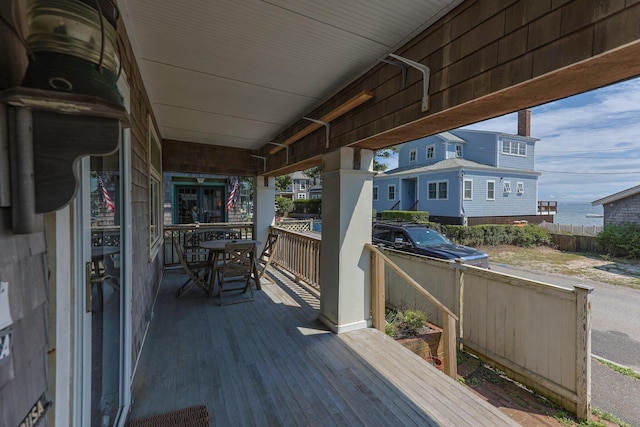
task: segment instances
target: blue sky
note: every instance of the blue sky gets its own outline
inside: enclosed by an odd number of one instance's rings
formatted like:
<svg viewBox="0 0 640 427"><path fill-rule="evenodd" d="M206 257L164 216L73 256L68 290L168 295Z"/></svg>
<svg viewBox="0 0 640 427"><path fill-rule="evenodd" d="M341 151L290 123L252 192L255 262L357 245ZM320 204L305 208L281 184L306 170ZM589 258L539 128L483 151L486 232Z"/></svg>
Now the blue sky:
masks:
<svg viewBox="0 0 640 427"><path fill-rule="evenodd" d="M590 202L640 184L640 77L600 89L531 108L531 136L539 139L535 148L535 169L543 174L539 177L538 200L557 200L561 202ZM464 128L517 134L517 113L514 113L470 125Z"/></svg>

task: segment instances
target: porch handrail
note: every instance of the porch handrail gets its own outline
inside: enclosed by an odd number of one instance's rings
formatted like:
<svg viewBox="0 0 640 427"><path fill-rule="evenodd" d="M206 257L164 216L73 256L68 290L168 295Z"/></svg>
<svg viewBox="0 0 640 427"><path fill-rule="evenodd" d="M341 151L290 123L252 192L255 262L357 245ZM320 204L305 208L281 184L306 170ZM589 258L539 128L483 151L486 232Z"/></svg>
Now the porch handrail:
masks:
<svg viewBox="0 0 640 427"><path fill-rule="evenodd" d="M457 379L456 323L459 319L452 311L445 306L379 250L376 246L366 242L365 247L371 252L372 288L372 317L373 327L383 332L385 331L385 287L384 266L387 265L411 286L421 295L433 303L442 313L443 322L444 356L444 372L454 379Z"/></svg>
<svg viewBox="0 0 640 427"><path fill-rule="evenodd" d="M320 289L320 257L321 239L318 234L305 233L288 230L284 228L271 226L270 232L278 235L278 247L272 258L272 263L276 264L285 270L294 275L296 281L302 280L317 289Z"/></svg>

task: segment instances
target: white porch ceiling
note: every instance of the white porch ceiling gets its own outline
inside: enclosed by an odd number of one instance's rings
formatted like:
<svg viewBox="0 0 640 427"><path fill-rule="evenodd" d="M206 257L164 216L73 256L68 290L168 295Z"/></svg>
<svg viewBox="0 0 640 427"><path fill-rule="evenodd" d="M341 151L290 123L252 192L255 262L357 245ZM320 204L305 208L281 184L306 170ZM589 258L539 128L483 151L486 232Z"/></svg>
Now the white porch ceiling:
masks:
<svg viewBox="0 0 640 427"><path fill-rule="evenodd" d="M250 149L260 148L286 127L353 80L453 8L463 0L291 0L119 0L120 8L160 130L162 138Z"/></svg>

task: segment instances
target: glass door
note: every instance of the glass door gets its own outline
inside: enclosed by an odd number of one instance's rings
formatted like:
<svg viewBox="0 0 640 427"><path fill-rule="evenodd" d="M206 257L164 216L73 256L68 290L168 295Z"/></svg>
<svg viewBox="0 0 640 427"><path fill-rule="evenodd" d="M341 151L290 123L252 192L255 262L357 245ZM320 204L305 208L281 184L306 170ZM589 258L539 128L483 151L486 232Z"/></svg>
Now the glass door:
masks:
<svg viewBox="0 0 640 427"><path fill-rule="evenodd" d="M82 358L84 362L81 366L83 410L80 424L105 427L113 426L118 416L122 401L121 392L123 341L123 329L121 323L123 309L122 286L122 273L121 228L123 212L120 160L119 152L105 157L92 156L82 161L81 172L82 180L79 209L80 225L78 244L81 248L84 261L84 283L83 316Z"/></svg>

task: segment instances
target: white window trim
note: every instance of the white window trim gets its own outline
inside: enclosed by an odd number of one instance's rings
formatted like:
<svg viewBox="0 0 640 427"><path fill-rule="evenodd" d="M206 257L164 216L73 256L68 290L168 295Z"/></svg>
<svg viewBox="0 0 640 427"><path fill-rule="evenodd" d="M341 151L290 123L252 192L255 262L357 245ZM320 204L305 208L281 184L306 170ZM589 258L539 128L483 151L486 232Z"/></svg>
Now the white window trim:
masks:
<svg viewBox="0 0 640 427"><path fill-rule="evenodd" d="M427 159L434 159L435 157L435 144L433 144L426 147ZM429 155L429 151L431 150L432 155L430 157Z"/></svg>
<svg viewBox="0 0 640 427"><path fill-rule="evenodd" d="M395 201L396 199L396 186L393 184L387 186L387 200L390 201ZM389 192L392 187L393 189L394 196L393 198L389 198Z"/></svg>
<svg viewBox="0 0 640 427"><path fill-rule="evenodd" d="M153 260L158 253L163 241L163 205L163 191L162 170L159 171L154 168L151 161L151 150L149 147L148 154L149 188L149 244L149 260ZM149 146L156 144L161 156L162 156L162 150L160 140L155 130L151 116L148 119L149 133L148 140ZM152 189L151 180L156 180L158 184L158 195L157 212L151 212L152 206ZM157 224L159 228L157 235L152 240L151 231L151 215L155 215Z"/></svg>
<svg viewBox="0 0 640 427"><path fill-rule="evenodd" d="M512 191L511 186L511 182L509 181L503 181L503 193L511 193Z"/></svg>
<svg viewBox="0 0 640 427"><path fill-rule="evenodd" d="M373 201L378 201L379 197L379 187L377 186L373 186L373 191L372 195L373 197Z"/></svg>
<svg viewBox="0 0 640 427"><path fill-rule="evenodd" d="M299 189L301 190L305 190L306 188L306 181L304 180L299 180Z"/></svg>
<svg viewBox="0 0 640 427"><path fill-rule="evenodd" d="M526 142L506 140L502 140L504 141L501 141L501 145L500 150L501 154L505 155L521 157L527 157L527 144ZM520 145L524 146L524 154L519 154L519 149ZM515 143L517 148L516 153L512 153L512 147ZM505 142L509 144L509 150L507 151L504 150L505 146Z"/></svg>
<svg viewBox="0 0 640 427"><path fill-rule="evenodd" d="M305 200L307 199L306 194L307 193L298 193L297 195L297 199L300 200Z"/></svg>
<svg viewBox="0 0 640 427"><path fill-rule="evenodd" d="M487 180L486 191L486 200L495 200L495 180ZM489 197L489 184L492 183L493 185L493 197Z"/></svg>
<svg viewBox="0 0 640 427"><path fill-rule="evenodd" d="M463 184L463 200L473 200L473 180L471 179L464 179ZM471 193L470 197L466 197L466 184L467 182L470 183L470 187Z"/></svg>
<svg viewBox="0 0 640 427"><path fill-rule="evenodd" d="M409 151L409 162L411 163L415 163L417 160L417 149L414 148ZM412 159L413 156L413 161Z"/></svg>
<svg viewBox="0 0 640 427"><path fill-rule="evenodd" d="M524 182L517 182L516 184L517 190L517 194L524 194Z"/></svg>
<svg viewBox="0 0 640 427"><path fill-rule="evenodd" d="M455 157L458 158L462 158L463 156L463 149L462 144L456 144L455 147Z"/></svg>
<svg viewBox="0 0 640 427"><path fill-rule="evenodd" d="M442 180L438 181L428 181L427 184L427 200L448 200L449 198L449 181L447 180ZM440 195L440 184L442 184L443 183L447 185L447 197L445 198L441 198ZM435 184L436 186L436 197L431 199L429 189L430 184Z"/></svg>

